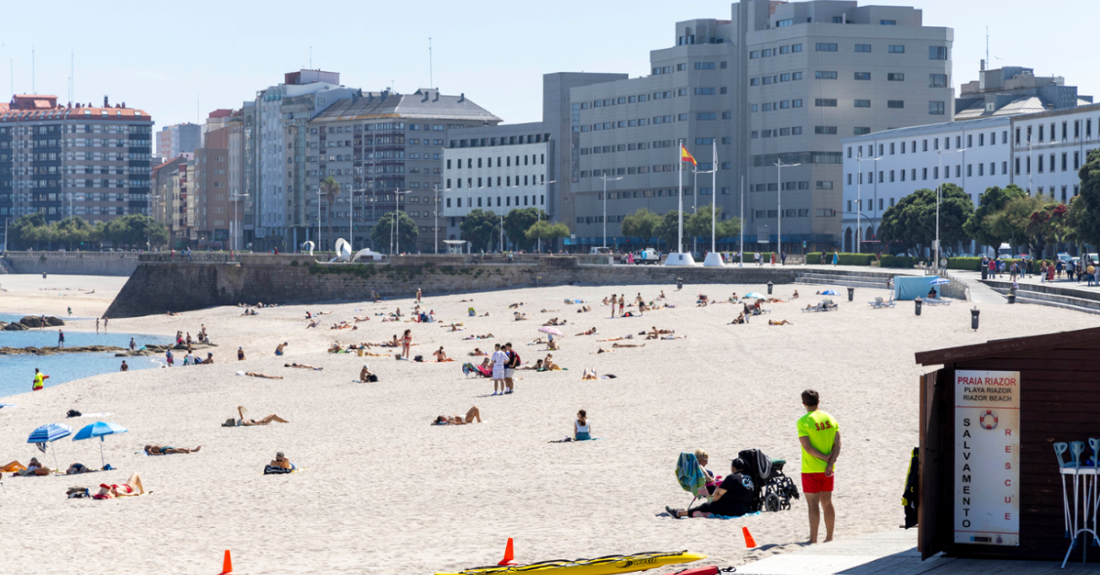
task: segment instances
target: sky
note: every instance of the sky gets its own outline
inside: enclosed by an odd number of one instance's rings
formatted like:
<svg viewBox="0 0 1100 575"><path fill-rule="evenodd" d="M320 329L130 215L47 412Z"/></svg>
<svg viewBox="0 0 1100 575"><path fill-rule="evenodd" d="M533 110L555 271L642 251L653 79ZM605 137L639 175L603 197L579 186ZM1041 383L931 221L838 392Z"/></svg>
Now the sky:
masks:
<svg viewBox="0 0 1100 575"><path fill-rule="evenodd" d="M446 94L462 94L509 123L541 120L542 74L561 71L628 73L632 77L649 74L649 50L673 46L675 22L697 18L730 19L731 2L715 0L678 1L560 0L549 3L508 0L391 2L340 0L242 2L197 0L172 5L124 0L96 3L56 0L48 6L26 2L9 5L0 24L0 98L15 93L53 94L68 102L71 68L75 101L100 105L105 97L149 112L158 126L198 120L217 108L237 108L261 89L282 82L284 73L307 67L340 72L342 84L374 91L391 85L397 92L410 93L433 83ZM985 58L987 25L992 67L1015 65L1035 68L1038 75L1062 75L1083 94L1100 96L1100 70L1088 56L1095 52L1088 43L1100 18L1100 4L1094 0L1054 0L1049 10L1021 0L879 0L870 4L914 6L923 10L924 25L954 28L954 85L977 79L980 59ZM429 37L433 46L430 77Z"/></svg>

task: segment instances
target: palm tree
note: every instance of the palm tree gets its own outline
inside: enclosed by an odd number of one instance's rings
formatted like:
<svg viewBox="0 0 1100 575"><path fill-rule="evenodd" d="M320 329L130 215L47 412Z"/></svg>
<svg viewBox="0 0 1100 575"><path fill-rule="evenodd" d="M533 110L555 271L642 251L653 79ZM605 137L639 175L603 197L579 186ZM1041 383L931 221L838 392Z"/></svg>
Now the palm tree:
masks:
<svg viewBox="0 0 1100 575"><path fill-rule="evenodd" d="M331 175L320 182L320 190L324 193L330 208L329 212L330 242L333 241L333 236L331 220L332 216L332 207L336 200L341 190L341 186ZM332 244L333 249L335 249L335 244ZM319 234L320 237L320 229Z"/></svg>

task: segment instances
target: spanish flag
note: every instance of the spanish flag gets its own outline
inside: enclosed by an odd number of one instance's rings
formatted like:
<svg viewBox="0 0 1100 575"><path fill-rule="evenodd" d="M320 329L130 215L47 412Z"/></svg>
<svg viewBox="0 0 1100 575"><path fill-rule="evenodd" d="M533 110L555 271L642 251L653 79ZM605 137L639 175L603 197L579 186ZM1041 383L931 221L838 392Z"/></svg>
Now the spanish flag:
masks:
<svg viewBox="0 0 1100 575"><path fill-rule="evenodd" d="M689 162L697 167L697 163L695 159L689 151L681 143L681 162Z"/></svg>

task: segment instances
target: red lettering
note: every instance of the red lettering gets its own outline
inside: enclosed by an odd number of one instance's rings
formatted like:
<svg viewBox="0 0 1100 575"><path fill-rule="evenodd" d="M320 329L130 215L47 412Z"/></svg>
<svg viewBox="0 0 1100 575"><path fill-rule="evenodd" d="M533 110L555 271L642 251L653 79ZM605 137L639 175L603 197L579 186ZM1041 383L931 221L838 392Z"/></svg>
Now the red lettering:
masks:
<svg viewBox="0 0 1100 575"><path fill-rule="evenodd" d="M1005 503L1011 504L1013 498L1010 496L1005 496L1004 499Z"/></svg>
<svg viewBox="0 0 1100 575"><path fill-rule="evenodd" d="M1011 468L1011 464L1010 462L1006 462L1005 464L1005 468L1006 470L1010 470Z"/></svg>
<svg viewBox="0 0 1100 575"><path fill-rule="evenodd" d="M1011 487L1011 481L1010 479L1006 479L1005 482L1005 486L1007 487Z"/></svg>
<svg viewBox="0 0 1100 575"><path fill-rule="evenodd" d="M1008 429L1005 429L1005 436L1011 436L1012 434L1012 430Z"/></svg>
<svg viewBox="0 0 1100 575"><path fill-rule="evenodd" d="M1009 513L1005 513L1005 520L1007 521L1011 521L1011 514Z"/></svg>
<svg viewBox="0 0 1100 575"><path fill-rule="evenodd" d="M1006 446L1005 448L1005 452L1007 453L1011 453L1011 446Z"/></svg>

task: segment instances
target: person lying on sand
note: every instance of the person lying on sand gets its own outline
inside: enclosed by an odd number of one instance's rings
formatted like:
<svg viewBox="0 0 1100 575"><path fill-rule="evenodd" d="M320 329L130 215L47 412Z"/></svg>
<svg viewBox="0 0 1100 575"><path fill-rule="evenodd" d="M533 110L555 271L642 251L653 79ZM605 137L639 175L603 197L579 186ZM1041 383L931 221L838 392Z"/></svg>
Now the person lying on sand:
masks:
<svg viewBox="0 0 1100 575"><path fill-rule="evenodd" d="M598 354L609 353L613 352L615 350L611 349L605 349L601 347L599 347L596 353Z"/></svg>
<svg viewBox="0 0 1100 575"><path fill-rule="evenodd" d="M611 346L614 348L636 348L645 347L646 344L623 344L615 343Z"/></svg>
<svg viewBox="0 0 1100 575"><path fill-rule="evenodd" d="M165 313L171 317L176 317L181 315L180 313L176 312L169 311Z"/></svg>
<svg viewBox="0 0 1100 575"><path fill-rule="evenodd" d="M267 465L270 467L288 470L296 469L296 466L286 458L283 452L277 452L274 460L273 460Z"/></svg>
<svg viewBox="0 0 1100 575"><path fill-rule="evenodd" d="M102 500L115 498L139 496L146 494L143 488L142 482L139 474L134 473L122 484L100 484L99 491L93 498Z"/></svg>
<svg viewBox="0 0 1100 575"><path fill-rule="evenodd" d="M281 376L274 376L256 372L245 372L245 376L268 379L276 379L281 380L285 378Z"/></svg>
<svg viewBox="0 0 1100 575"><path fill-rule="evenodd" d="M595 326L590 329L580 333L576 334L578 336L584 336L591 335L595 334L597 330Z"/></svg>
<svg viewBox="0 0 1100 575"><path fill-rule="evenodd" d="M293 368L307 369L317 371L322 371L324 367L317 367L305 364L292 363L288 364L284 364L284 367Z"/></svg>
<svg viewBox="0 0 1100 575"><path fill-rule="evenodd" d="M491 333L484 335L473 335L462 339L465 340L475 340L492 339L496 337Z"/></svg>
<svg viewBox="0 0 1100 575"><path fill-rule="evenodd" d="M577 313L591 312L591 307L589 306L582 306L581 308L577 310Z"/></svg>
<svg viewBox="0 0 1100 575"><path fill-rule="evenodd" d="M202 448L200 446L193 449L177 448L167 446L151 445L145 445L144 450L147 455L185 454L196 453Z"/></svg>
<svg viewBox="0 0 1100 575"><path fill-rule="evenodd" d="M594 380L598 379L597 373L594 368L585 368L582 376L582 380Z"/></svg>
<svg viewBox="0 0 1100 575"><path fill-rule="evenodd" d="M515 309L524 305L526 305L524 303L520 302L518 303L514 303L509 305L508 308L511 309Z"/></svg>
<svg viewBox="0 0 1100 575"><path fill-rule="evenodd" d="M96 471L80 463L74 463L65 471L66 475L72 475L91 472Z"/></svg>
<svg viewBox="0 0 1100 575"><path fill-rule="evenodd" d="M539 359L533 365L529 366L522 366L516 369L518 370L526 370L543 371L543 360Z"/></svg>
<svg viewBox="0 0 1100 575"><path fill-rule="evenodd" d="M50 474L50 470L42 465L36 458L32 458L27 466L23 469L15 473L17 476L45 476ZM18 462L13 462L14 464L18 464Z"/></svg>
<svg viewBox="0 0 1100 575"><path fill-rule="evenodd" d="M769 325L773 326L794 325L788 320L784 320L780 321L774 320L769 320Z"/></svg>
<svg viewBox="0 0 1100 575"><path fill-rule="evenodd" d="M328 353L339 353L344 350L341 345L337 342L334 342L327 350Z"/></svg>
<svg viewBox="0 0 1100 575"><path fill-rule="evenodd" d="M465 417L459 415L449 416L440 415L433 421L432 425L462 425L476 422L481 424L480 412L478 408L475 406L470 408Z"/></svg>
<svg viewBox="0 0 1100 575"><path fill-rule="evenodd" d="M540 309L540 313L555 313L559 311L559 310L542 309L541 311Z"/></svg>
<svg viewBox="0 0 1100 575"><path fill-rule="evenodd" d="M475 348L475 349L467 355L472 356L483 356L487 355L487 354L478 348Z"/></svg>
<svg viewBox="0 0 1100 575"><path fill-rule="evenodd" d="M433 356L436 358L436 362L452 362L456 360L450 358L449 359L442 346L435 352L433 352Z"/></svg>
<svg viewBox="0 0 1100 575"><path fill-rule="evenodd" d="M560 320L556 317L551 319L542 325L547 326L554 326L565 325L567 322L564 320Z"/></svg>
<svg viewBox="0 0 1100 575"><path fill-rule="evenodd" d="M242 406L238 406L238 412L239 418L236 420L229 420L233 421L233 425L222 425L225 426L254 426L267 425L273 421L283 423L290 423L290 422L274 414L265 417L259 420L253 419L246 419L244 415L244 411L248 411Z"/></svg>
<svg viewBox="0 0 1100 575"><path fill-rule="evenodd" d="M522 321L527 319L526 314L526 313L516 311L515 313L514 311L514 320L517 321Z"/></svg>
<svg viewBox="0 0 1100 575"><path fill-rule="evenodd" d="M616 337L599 340L596 341L600 342L609 342L625 340L633 339L633 335L629 335L624 337Z"/></svg>

